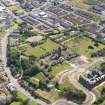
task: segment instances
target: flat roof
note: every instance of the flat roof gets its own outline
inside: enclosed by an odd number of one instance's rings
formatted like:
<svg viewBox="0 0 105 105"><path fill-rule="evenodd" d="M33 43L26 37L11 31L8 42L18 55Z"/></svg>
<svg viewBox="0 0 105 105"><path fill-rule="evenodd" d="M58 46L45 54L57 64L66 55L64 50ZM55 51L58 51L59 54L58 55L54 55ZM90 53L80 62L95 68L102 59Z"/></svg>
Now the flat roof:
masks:
<svg viewBox="0 0 105 105"><path fill-rule="evenodd" d="M5 8L6 7L0 6L0 11L3 11Z"/></svg>

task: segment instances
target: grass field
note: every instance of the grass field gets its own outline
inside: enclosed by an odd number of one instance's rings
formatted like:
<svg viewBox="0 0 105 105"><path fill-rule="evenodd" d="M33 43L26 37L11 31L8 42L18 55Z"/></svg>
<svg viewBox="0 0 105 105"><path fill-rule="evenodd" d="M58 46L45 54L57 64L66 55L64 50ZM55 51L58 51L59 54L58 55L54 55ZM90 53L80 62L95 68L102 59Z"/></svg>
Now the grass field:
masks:
<svg viewBox="0 0 105 105"><path fill-rule="evenodd" d="M65 0L69 2L67 3L73 4L73 5L83 9L86 9L86 11L89 7L90 6L84 3L85 0Z"/></svg>
<svg viewBox="0 0 105 105"><path fill-rule="evenodd" d="M61 72L70 68L70 65L67 63L62 63L64 64L60 64L52 68L51 74L54 76L55 76Z"/></svg>
<svg viewBox="0 0 105 105"><path fill-rule="evenodd" d="M21 98L22 100L26 100L27 98L27 96L26 96L22 93L19 91L17 93L17 97Z"/></svg>
<svg viewBox="0 0 105 105"><path fill-rule="evenodd" d="M105 101L104 101L100 104L98 105L105 105Z"/></svg>
<svg viewBox="0 0 105 105"><path fill-rule="evenodd" d="M24 94L19 91L17 93L17 97L23 101L27 100L28 98L28 97L24 95ZM21 105L22 102L20 101L14 101L9 105ZM39 105L34 101L30 101L29 100L28 105Z"/></svg>
<svg viewBox="0 0 105 105"><path fill-rule="evenodd" d="M76 89L75 88L70 82L68 78L69 77L65 77L63 83L59 85L59 89L62 90L66 88L70 88L72 90Z"/></svg>
<svg viewBox="0 0 105 105"><path fill-rule="evenodd" d="M11 105L21 105L21 102L15 102L15 101L10 104ZM39 105L34 102L35 101L30 101L28 105Z"/></svg>
<svg viewBox="0 0 105 105"><path fill-rule="evenodd" d="M23 50L25 46L26 51L23 53L27 56L32 56L30 55L37 57L39 57L49 52L52 52L54 50L52 49L57 49L58 46L60 46L56 43L48 39L45 43L40 45L36 47L32 47L28 44L24 46L23 45ZM21 48L22 48L22 47L21 46Z"/></svg>
<svg viewBox="0 0 105 105"><path fill-rule="evenodd" d="M14 5L12 6L11 6L8 8L12 11L14 11L18 14L20 14L24 12L24 11L20 6Z"/></svg>
<svg viewBox="0 0 105 105"><path fill-rule="evenodd" d="M105 89L105 82L103 82L103 83L93 89L93 91L95 91L98 95L99 97L97 101L96 99L96 102L92 105L105 105L105 94L102 94L102 90Z"/></svg>
<svg viewBox="0 0 105 105"><path fill-rule="evenodd" d="M91 6L89 5L95 5L97 2L98 1L100 0L65 0L69 2L67 3L73 4L73 5L83 9L87 9L86 10Z"/></svg>
<svg viewBox="0 0 105 105"><path fill-rule="evenodd" d="M93 53L104 48L105 48L105 45L104 45L100 43L98 43L98 47L95 46L96 42L93 40L89 38L84 36L80 36L79 38L77 37L73 39L69 40L66 42L65 41L65 45L74 50L75 51L76 51L88 57L90 57L92 53ZM93 47L91 50L89 47L89 46Z"/></svg>
<svg viewBox="0 0 105 105"><path fill-rule="evenodd" d="M13 102L9 105L21 105L21 102Z"/></svg>
<svg viewBox="0 0 105 105"><path fill-rule="evenodd" d="M94 89L97 93L101 94L101 92L105 87L105 82L94 88Z"/></svg>
<svg viewBox="0 0 105 105"><path fill-rule="evenodd" d="M30 82L33 84L37 84L35 85L39 84L39 81L46 81L46 79L45 75L41 72L39 73L34 76L30 78Z"/></svg>
<svg viewBox="0 0 105 105"><path fill-rule="evenodd" d="M45 75L41 72L39 73L33 77L37 79L40 81L42 81L46 79Z"/></svg>
<svg viewBox="0 0 105 105"><path fill-rule="evenodd" d="M59 99L60 97L59 96L59 92L54 90L55 91L51 91L49 92L38 89L36 92L36 93L44 99L50 101L52 103Z"/></svg>

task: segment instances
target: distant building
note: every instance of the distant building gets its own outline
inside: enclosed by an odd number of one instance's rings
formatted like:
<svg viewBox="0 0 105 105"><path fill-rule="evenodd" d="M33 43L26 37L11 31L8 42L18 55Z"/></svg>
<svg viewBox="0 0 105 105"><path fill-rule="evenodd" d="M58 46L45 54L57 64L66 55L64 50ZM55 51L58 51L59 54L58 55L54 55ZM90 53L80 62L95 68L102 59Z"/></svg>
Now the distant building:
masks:
<svg viewBox="0 0 105 105"><path fill-rule="evenodd" d="M79 82L85 87L90 90L95 87L101 83L105 81L105 74L102 73L101 75L99 72L94 72L94 76L92 73L91 76L92 74L92 78L89 78L83 75L82 74L79 78Z"/></svg>
<svg viewBox="0 0 105 105"><path fill-rule="evenodd" d="M0 6L0 12L4 11L5 9L5 7L4 6Z"/></svg>
<svg viewBox="0 0 105 105"><path fill-rule="evenodd" d="M101 25L104 25L105 23L105 11L102 11L101 14Z"/></svg>

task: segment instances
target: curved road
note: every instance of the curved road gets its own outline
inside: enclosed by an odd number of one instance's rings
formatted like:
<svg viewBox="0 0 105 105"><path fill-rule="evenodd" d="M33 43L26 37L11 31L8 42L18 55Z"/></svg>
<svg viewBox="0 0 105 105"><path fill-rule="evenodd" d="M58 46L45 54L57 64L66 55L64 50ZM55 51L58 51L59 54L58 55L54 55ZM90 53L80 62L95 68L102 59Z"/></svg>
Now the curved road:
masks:
<svg viewBox="0 0 105 105"><path fill-rule="evenodd" d="M39 99L35 99L33 96L32 97L30 93L23 88L22 88L18 82L11 74L10 69L6 67L7 61L7 55L6 57L7 53L7 48L8 38L9 34L13 31L12 29L10 33L9 31L7 34L6 33L4 37L2 37L1 42L1 44L0 42L2 49L1 47L2 53L1 57L2 56L1 60L2 58L2 63L4 66L5 73L6 73L9 79L10 83L9 85L14 87L15 88L19 91L20 91L29 98L29 99L34 101L41 105L49 105L47 103Z"/></svg>
<svg viewBox="0 0 105 105"><path fill-rule="evenodd" d="M96 95L91 91L90 91L84 87L78 82L79 78L79 77L82 73L86 72L87 69L93 65L99 62L102 62L104 60L101 58L97 59L94 59L92 63L89 64L84 67L80 68L77 68L77 70L70 72L69 71L68 78L69 76L69 81L78 89L83 91L86 95L86 99L83 103L82 105L91 105L94 101L95 103L96 97Z"/></svg>
<svg viewBox="0 0 105 105"><path fill-rule="evenodd" d="M78 105L78 104L71 102L73 101L68 101L64 99L59 99L61 100L58 100L54 103L51 105Z"/></svg>
<svg viewBox="0 0 105 105"><path fill-rule="evenodd" d="M86 99L83 103L82 105L91 105L96 99L96 95L91 91L90 91L81 85L78 81L80 74L81 74L87 71L88 68L97 63L100 62L105 61L101 58L95 58L95 60L94 58L92 62L89 62L87 63L81 67L76 67L71 70L66 70L66 72L59 73L61 74L56 77L59 83L62 83L64 79L65 76L68 76L70 83L71 83L78 89L83 91L86 95ZM58 99L57 103L60 101ZM56 105L57 105L57 104L53 104Z"/></svg>
<svg viewBox="0 0 105 105"><path fill-rule="evenodd" d="M72 76L70 73L69 80L77 89L81 90L85 93L86 97L86 99L83 103L82 105L92 105L92 104L96 99L96 98L95 94L90 91L81 85L78 81L78 79L80 75L77 71L76 73L74 72L73 71Z"/></svg>

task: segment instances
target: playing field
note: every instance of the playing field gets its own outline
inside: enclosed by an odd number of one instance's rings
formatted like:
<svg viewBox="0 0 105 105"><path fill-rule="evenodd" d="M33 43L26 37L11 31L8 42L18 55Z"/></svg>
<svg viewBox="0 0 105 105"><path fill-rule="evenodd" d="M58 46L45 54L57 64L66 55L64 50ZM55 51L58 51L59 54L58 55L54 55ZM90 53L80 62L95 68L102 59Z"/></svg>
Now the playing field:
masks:
<svg viewBox="0 0 105 105"><path fill-rule="evenodd" d="M71 69L70 68L70 65L67 63L62 63L64 64L60 64L52 68L51 74L54 76L55 76L61 72L67 70Z"/></svg>
<svg viewBox="0 0 105 105"><path fill-rule="evenodd" d="M15 11L15 13L20 14L24 12L24 11L20 6L14 5L9 7L8 7L11 11Z"/></svg>
<svg viewBox="0 0 105 105"><path fill-rule="evenodd" d="M30 81L31 83L36 85L39 84L39 81L43 81L42 82L46 81L47 77L46 79L46 76L41 72L39 73L34 76L30 78Z"/></svg>
<svg viewBox="0 0 105 105"><path fill-rule="evenodd" d="M17 97L21 100L14 101L9 105L22 105L22 101L24 101L28 99L28 97L24 95L24 94L19 91L17 93ZM39 105L34 101L29 101L27 105Z"/></svg>
<svg viewBox="0 0 105 105"><path fill-rule="evenodd" d="M45 43L35 47L32 47L28 44L24 46L23 45L23 50L25 47L25 52L23 53L27 56L32 56L39 57L47 53L51 53L53 50L58 48L60 46L58 44L48 39ZM21 47L21 49L22 49L22 48Z"/></svg>
<svg viewBox="0 0 105 105"><path fill-rule="evenodd" d="M86 4L85 5L84 0L65 0L69 2L67 3L69 3L80 8L84 9L88 9L89 7L90 6Z"/></svg>
<svg viewBox="0 0 105 105"><path fill-rule="evenodd" d="M59 91L55 90L49 92L38 89L36 92L39 96L48 101L52 103L59 99L60 98L59 93Z"/></svg>
<svg viewBox="0 0 105 105"><path fill-rule="evenodd" d="M96 42L96 41L93 40L89 38L84 36L80 36L78 39L78 37L71 39L66 42L65 41L65 45L74 50L75 51L79 52L79 53L84 55L88 57L90 57L92 53L93 53L104 48L105 48L105 45L102 44L97 42L98 45L99 46L95 46ZM89 48L90 47L92 48Z"/></svg>

